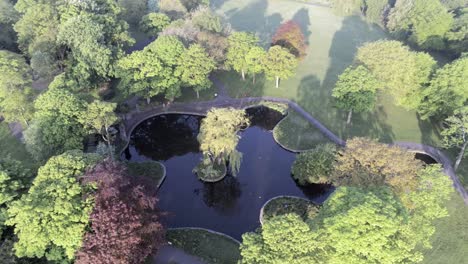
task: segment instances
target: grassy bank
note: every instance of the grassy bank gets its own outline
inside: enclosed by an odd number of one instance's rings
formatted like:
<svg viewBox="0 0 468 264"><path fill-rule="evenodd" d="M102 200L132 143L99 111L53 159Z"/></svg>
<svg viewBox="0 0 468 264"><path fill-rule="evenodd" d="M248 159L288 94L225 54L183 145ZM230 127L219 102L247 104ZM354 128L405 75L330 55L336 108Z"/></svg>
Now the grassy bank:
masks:
<svg viewBox="0 0 468 264"><path fill-rule="evenodd" d="M313 203L302 198L296 197L281 196L272 199L267 202L264 206L260 216L261 222L262 222L276 216L292 213L299 215L303 220L310 219L315 217L319 210L319 206L314 204Z"/></svg>
<svg viewBox="0 0 468 264"><path fill-rule="evenodd" d="M239 244L234 240L220 234L212 233L202 229L180 228L182 229L169 229L167 233L167 240L177 247L183 250L187 253L198 257L210 264L236 264L240 257Z"/></svg>

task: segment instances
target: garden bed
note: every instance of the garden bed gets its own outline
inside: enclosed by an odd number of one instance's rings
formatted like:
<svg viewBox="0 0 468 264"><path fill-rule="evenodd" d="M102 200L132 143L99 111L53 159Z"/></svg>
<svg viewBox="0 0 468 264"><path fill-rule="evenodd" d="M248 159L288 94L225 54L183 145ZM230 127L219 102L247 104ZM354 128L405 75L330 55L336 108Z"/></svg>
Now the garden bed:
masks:
<svg viewBox="0 0 468 264"><path fill-rule="evenodd" d="M169 229L166 236L168 241L174 246L183 250L187 253L198 257L209 264L237 264L240 258L240 253L239 249L240 243L236 240L226 235L205 229L197 228L178 228L174 229Z"/></svg>
<svg viewBox="0 0 468 264"><path fill-rule="evenodd" d="M225 177L227 172L227 168L225 164L224 163L220 164L215 163L213 166L210 164L206 164L202 162L194 169L194 173L196 173L199 179L205 182L217 182L221 180Z"/></svg>
<svg viewBox="0 0 468 264"><path fill-rule="evenodd" d="M320 206L315 204L310 201L306 199L297 197L289 196L279 196L271 199L266 202L261 209L260 214L260 222L263 224L264 221L276 216L285 214L294 213L300 216L304 220L311 219L315 217L319 211Z"/></svg>

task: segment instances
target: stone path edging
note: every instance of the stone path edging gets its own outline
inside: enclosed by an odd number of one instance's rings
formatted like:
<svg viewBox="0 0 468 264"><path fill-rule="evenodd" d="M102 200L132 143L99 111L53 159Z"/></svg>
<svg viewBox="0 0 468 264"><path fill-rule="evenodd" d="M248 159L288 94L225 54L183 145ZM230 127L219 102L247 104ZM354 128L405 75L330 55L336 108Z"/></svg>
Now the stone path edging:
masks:
<svg viewBox="0 0 468 264"><path fill-rule="evenodd" d="M344 147L347 143L331 131L296 103L288 99L267 96L257 97L251 97L236 99L225 96L209 101L186 103L174 103L167 107L157 106L142 112L131 114L130 118L123 119L126 132L126 145L123 149L127 147L132 132L138 124L147 119L158 115L172 113L185 113L197 115L205 115L208 110L214 107L231 107L241 109L247 108L260 101L267 101L287 104L291 108L303 116L306 120L320 131L324 135L337 145ZM457 177L452 165L451 160L439 150L431 146L416 143L406 142L396 142L393 144L414 151L420 151L432 157L442 165L445 173L449 176L453 183L455 190L459 192L466 205L468 205L468 194L467 192ZM215 77L212 76L211 80L221 91L227 91L225 84Z"/></svg>

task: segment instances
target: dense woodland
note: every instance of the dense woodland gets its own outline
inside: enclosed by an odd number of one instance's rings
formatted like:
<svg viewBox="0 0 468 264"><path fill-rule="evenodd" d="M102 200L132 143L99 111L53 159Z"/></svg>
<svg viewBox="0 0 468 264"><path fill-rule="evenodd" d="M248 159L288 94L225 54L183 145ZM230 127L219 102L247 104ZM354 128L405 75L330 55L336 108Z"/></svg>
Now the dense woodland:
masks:
<svg viewBox="0 0 468 264"><path fill-rule="evenodd" d="M118 157L122 143L117 132L120 122L131 109L128 99L141 98L148 107L161 102L169 104L182 96L184 90L194 91L197 100L201 92L213 88L209 76L221 71L238 72L238 81L245 81L248 75L254 84L259 76L274 81L276 89L285 89L280 81L294 76L299 63L306 58L307 42L300 26L292 20L280 24L267 46L254 33L233 30L226 17L213 11L208 0L82 0L0 0L0 118L6 123L20 123L23 129L23 141L33 160L32 164L0 153L0 263L142 263L165 243L164 213L158 210L155 182L132 171ZM344 148L326 144L299 154L292 168L292 177L300 184L333 184L337 188L315 217L305 220L292 213L270 219L255 231L245 234L241 246L241 263L416 263L423 259L422 248L430 248L430 237L435 231L434 220L447 216L446 203L454 189L439 165L425 166L404 150L364 138L352 138ZM339 75L332 94L335 106L349 113L344 123L350 123L354 113L373 111L378 93L385 90L393 96L397 105L417 112L420 118L440 124L444 148L457 150L454 168L458 168L467 154L468 130L468 3L464 0L329 0L337 15L359 15L388 31L392 39L367 43L358 48L353 63ZM211 110L203 121L198 138L204 158L195 170L200 178L217 178L221 166L235 176L241 165L242 155L236 148L239 140L238 131L250 123L244 111L228 108ZM152 41L143 48L135 50L131 30L145 33ZM98 137L100 142L95 151L84 151L89 135ZM436 51L450 59L439 64L430 54Z"/></svg>

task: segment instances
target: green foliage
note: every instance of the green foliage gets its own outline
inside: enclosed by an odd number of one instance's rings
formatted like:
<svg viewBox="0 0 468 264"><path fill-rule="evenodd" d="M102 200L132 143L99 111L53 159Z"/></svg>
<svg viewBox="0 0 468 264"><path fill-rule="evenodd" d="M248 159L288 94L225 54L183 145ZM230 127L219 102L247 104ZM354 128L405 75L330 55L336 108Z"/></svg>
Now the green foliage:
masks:
<svg viewBox="0 0 468 264"><path fill-rule="evenodd" d="M465 8L458 11L451 29L446 35L447 48L457 54L463 53L464 52L468 52L468 7Z"/></svg>
<svg viewBox="0 0 468 264"><path fill-rule="evenodd" d="M264 67L263 63L265 60L266 54L265 50L261 47L257 46L253 46L247 53L245 56L245 60L247 71L247 73L252 74L253 78L253 83L255 83L255 76L260 73L264 71Z"/></svg>
<svg viewBox="0 0 468 264"><path fill-rule="evenodd" d="M292 213L300 216L304 221L315 218L318 213L321 207L305 199L297 197L284 196L280 196L270 200L264 205L261 217L262 221L267 221L273 218L278 216Z"/></svg>
<svg viewBox="0 0 468 264"><path fill-rule="evenodd" d="M0 158L0 237L2 237L3 225L7 218L7 209L10 204L20 195L20 191L28 184L31 176L29 171L23 167L19 161L13 160L7 157L2 157L4 158Z"/></svg>
<svg viewBox="0 0 468 264"><path fill-rule="evenodd" d="M212 164L216 163L223 164L229 161L232 174L237 174L242 156L236 149L240 136L236 134L240 128L249 125L249 120L246 114L245 110L239 110L231 108L212 108L207 114L207 115L202 121L199 134L197 138L200 143L200 148L206 160L208 159Z"/></svg>
<svg viewBox="0 0 468 264"><path fill-rule="evenodd" d="M8 225L14 226L14 231L18 238L14 246L16 255L20 257L46 257L49 261L72 260L76 251L80 248L84 233L89 221L89 216L92 210L92 199L83 199L87 191L78 183L78 177L84 173L88 168L97 162L98 158L94 155L86 155L78 151L72 151L52 158L40 169L28 193L22 196L22 198L11 205L8 212L11 218L7 221Z"/></svg>
<svg viewBox="0 0 468 264"><path fill-rule="evenodd" d="M180 76L180 78L184 86L193 87L197 94L197 98L199 98L199 91L210 88L212 83L208 78L210 73L216 68L215 61L211 58L209 56L201 45L197 44L193 44L187 49L184 52L179 58L178 65L176 71L176 75Z"/></svg>
<svg viewBox="0 0 468 264"><path fill-rule="evenodd" d="M146 15L147 11L147 2L149 1L143 0L118 0L117 2L119 6L120 6L122 10L121 14L122 18L130 24L137 25L140 21L142 17Z"/></svg>
<svg viewBox="0 0 468 264"><path fill-rule="evenodd" d="M385 18L385 12L389 10L390 8L389 1L387 0L365 0L365 15L367 20L374 23L381 25L385 23L386 16Z"/></svg>
<svg viewBox="0 0 468 264"><path fill-rule="evenodd" d="M14 8L14 3L10 0L0 0L0 50L5 49L13 51L13 50L17 50L16 41L16 35L13 29L13 25L18 19L18 14Z"/></svg>
<svg viewBox="0 0 468 264"><path fill-rule="evenodd" d="M246 54L258 43L259 39L255 35L245 32L233 32L228 38L228 48L226 56L226 66L231 67L236 71L242 74L243 79L245 79L245 74L248 65L246 59Z"/></svg>
<svg viewBox="0 0 468 264"><path fill-rule="evenodd" d="M339 187L324 204L313 224L317 226L317 231L327 259L326 263L414 263L421 259L419 254L414 254L412 244L402 235L401 226L407 224L407 213L405 209L388 188L382 188L365 190L351 187Z"/></svg>
<svg viewBox="0 0 468 264"><path fill-rule="evenodd" d="M21 121L27 124L31 120L33 111L31 101L32 103L33 98L31 69L27 64L25 60L21 55L5 50L0 50L0 112L7 122Z"/></svg>
<svg viewBox="0 0 468 264"><path fill-rule="evenodd" d="M365 67L361 65L355 68L348 67L339 77L334 89L333 90L332 95L336 100L336 105L340 108L350 111L362 112L367 111L371 111L375 108L376 92L381 85L376 79Z"/></svg>
<svg viewBox="0 0 468 264"><path fill-rule="evenodd" d="M447 64L442 68L437 70L428 87L423 90L422 93L424 100L419 107L418 111L421 115L421 119L426 119L432 116L449 116L454 110L459 108L466 104L468 99L468 57L464 57Z"/></svg>
<svg viewBox="0 0 468 264"><path fill-rule="evenodd" d="M331 0L329 1L336 13L340 15L351 15L360 11L364 5L363 1L365 0Z"/></svg>
<svg viewBox="0 0 468 264"><path fill-rule="evenodd" d="M183 4L181 0L159 0L159 5L158 3L159 9L160 11L167 14L171 19L175 19L183 17L188 11L186 7Z"/></svg>
<svg viewBox="0 0 468 264"><path fill-rule="evenodd" d="M143 17L140 23L140 27L142 31L152 36L156 36L165 28L170 24L170 19L166 14L160 13L149 13Z"/></svg>
<svg viewBox="0 0 468 264"><path fill-rule="evenodd" d="M264 63L264 68L267 79L272 79L276 78L276 88L280 87L279 86L279 79L287 79L295 74L295 70L298 64L298 61L294 55L290 53L287 49L280 46L272 46L269 50L265 58Z"/></svg>
<svg viewBox="0 0 468 264"><path fill-rule="evenodd" d="M449 31L453 23L453 15L441 4L439 0L397 0L394 7L390 13L387 25L388 29L399 37L408 38L409 41L423 48L434 49L444 49L443 37Z"/></svg>
<svg viewBox="0 0 468 264"><path fill-rule="evenodd" d="M395 146L391 146L368 139L362 138L355 138L347 141L346 146L336 157L337 161L331 179L333 183L339 186L357 186L361 187L378 186L385 184L390 185L397 194L414 191L417 186L416 174L422 167L422 163L414 158L414 154Z"/></svg>
<svg viewBox="0 0 468 264"><path fill-rule="evenodd" d="M445 120L445 127L441 134L443 138L444 146L447 148L451 148L455 147L460 149L457 159L454 166L456 171L462 159L466 154L468 143L468 107L466 105L454 111L453 115L449 117Z"/></svg>
<svg viewBox="0 0 468 264"><path fill-rule="evenodd" d="M216 33L222 33L224 29L224 24L222 19L219 15L212 11L208 8L201 8L192 14L192 20L193 24L201 29L201 30Z"/></svg>
<svg viewBox="0 0 468 264"><path fill-rule="evenodd" d="M417 173L418 179L418 187L415 191L404 193L401 197L402 200L409 209L410 216L408 225L402 227L404 234L407 238L407 240L412 242L414 247L418 246L422 246L426 248L430 248L430 238L435 231L434 220L448 216L446 204L454 190L453 191L452 183L448 176L443 173L440 165L430 165Z"/></svg>
<svg viewBox="0 0 468 264"><path fill-rule="evenodd" d="M133 44L134 40L129 35L127 31L128 27L127 23L119 18L121 11L115 0L101 0L96 2L92 5L88 3L82 4L71 4L65 13L61 13L61 22L57 37L57 42L70 48L67 72L83 87L89 87L103 81L107 81L111 77L115 75L115 71L114 67L116 63L124 54L123 46Z"/></svg>
<svg viewBox="0 0 468 264"><path fill-rule="evenodd" d="M110 133L109 128L117 122L119 121L119 117L115 113L117 105L116 103L105 102L97 100L87 105L86 111L80 117L80 122L84 125L85 129L89 129L91 133L96 133L101 134L106 142L110 142Z"/></svg>
<svg viewBox="0 0 468 264"><path fill-rule="evenodd" d="M333 164L335 160L336 148L333 144L326 144L324 145L319 145L315 148L311 150L306 151L299 154L293 164L291 172L294 179L298 181L300 185L315 184L321 184L330 183L330 177L333 170Z"/></svg>
<svg viewBox="0 0 468 264"><path fill-rule="evenodd" d="M180 58L185 51L183 43L174 36L161 36L141 51L136 51L125 57L119 61L119 77L122 78L123 86L128 90L127 92L140 95L148 99L159 94L165 94L166 98L173 100L181 94L180 88L182 83L176 71Z"/></svg>
<svg viewBox="0 0 468 264"><path fill-rule="evenodd" d="M254 233L247 233L242 236L242 243L240 248L242 259L241 263L252 264L270 264L289 263L293 264L314 263L319 263L318 256L318 249L319 245L309 226L296 214L286 214L271 219L264 222L261 228Z"/></svg>
<svg viewBox="0 0 468 264"><path fill-rule="evenodd" d="M436 65L436 63L432 57L426 53L410 51L408 47L404 46L401 42L389 40L382 40L374 42L368 43L359 48L356 56L356 60L364 65L380 82L386 86L391 94L395 97L397 104L409 109L416 109L419 105L422 99L420 93L423 86L429 82L429 78Z"/></svg>
<svg viewBox="0 0 468 264"><path fill-rule="evenodd" d="M36 160L43 161L49 157L55 155L60 154L67 150L78 149L82 149L83 145L82 141L85 134L85 130L79 120L85 109L85 103L73 94L59 87L64 84L60 82L60 78L49 85L49 89L38 97L35 102L36 112L34 118L34 122L25 132L25 142L28 150Z"/></svg>

